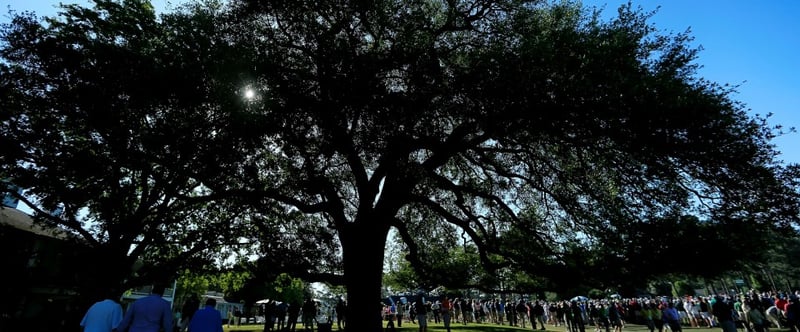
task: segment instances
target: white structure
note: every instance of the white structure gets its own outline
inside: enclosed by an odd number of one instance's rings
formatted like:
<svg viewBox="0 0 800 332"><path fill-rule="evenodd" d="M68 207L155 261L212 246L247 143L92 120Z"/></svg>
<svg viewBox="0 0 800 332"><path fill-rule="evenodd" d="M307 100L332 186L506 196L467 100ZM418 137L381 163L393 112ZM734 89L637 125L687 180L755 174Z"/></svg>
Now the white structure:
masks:
<svg viewBox="0 0 800 332"><path fill-rule="evenodd" d="M125 306L130 303L136 300L151 295L152 286L146 286L136 289L127 291L123 295L121 299L121 303ZM176 285L177 281L174 281L171 288L166 288L162 297L169 302L171 307L173 307L175 298L176 289Z"/></svg>

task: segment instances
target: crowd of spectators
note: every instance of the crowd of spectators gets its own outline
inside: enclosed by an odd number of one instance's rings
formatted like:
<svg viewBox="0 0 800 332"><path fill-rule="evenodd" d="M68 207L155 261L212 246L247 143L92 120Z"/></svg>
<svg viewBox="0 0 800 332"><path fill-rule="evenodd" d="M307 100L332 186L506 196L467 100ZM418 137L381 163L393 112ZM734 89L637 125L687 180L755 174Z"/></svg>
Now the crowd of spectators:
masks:
<svg viewBox="0 0 800 332"><path fill-rule="evenodd" d="M620 332L626 323L643 324L652 332L669 330L673 332L681 332L683 328L708 327L717 327L726 332L735 332L739 330L750 332L767 332L769 328L788 328L793 332L800 332L799 292L761 292L752 291L740 294L722 294L705 296L657 297L590 299L582 297L556 301L518 299L514 300L497 298L483 299L454 298L448 301L449 310L443 309L441 298L431 297L431 300L382 304L382 314L389 328L405 324L419 324L418 306L424 306L425 319L438 324L445 313L454 324L486 323L507 325L544 330L547 324L555 327L562 326L571 332L584 332L588 329L597 332Z"/></svg>

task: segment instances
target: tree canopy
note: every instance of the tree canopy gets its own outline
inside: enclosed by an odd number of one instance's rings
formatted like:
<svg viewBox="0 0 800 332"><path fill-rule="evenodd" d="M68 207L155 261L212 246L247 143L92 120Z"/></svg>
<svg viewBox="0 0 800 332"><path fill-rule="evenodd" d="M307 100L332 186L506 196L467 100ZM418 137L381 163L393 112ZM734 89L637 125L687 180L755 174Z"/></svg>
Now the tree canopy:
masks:
<svg viewBox="0 0 800 332"><path fill-rule="evenodd" d="M196 45L210 42L214 36L212 16L197 10L188 18L186 12L164 15L158 19L147 1L98 1L92 9L70 4L63 6L59 17L40 19L31 13L16 15L10 23L3 26L0 56L0 89L3 93L1 136L8 141L3 152L2 176L26 190L23 200L36 211L39 221L68 229L81 237L81 243L95 249L99 262L96 280L86 281L87 290L111 287L117 289L170 281L182 267L202 268L220 258L228 248L235 248L247 228L235 226L246 222L239 204L199 199L207 189L187 168L193 159L207 160L211 154L218 163L224 158L224 148L214 145L215 126L228 127L234 122L225 119L197 122L186 116L214 118L214 110L205 106L214 93L207 68L215 59L198 57ZM55 215L48 212L61 208L64 213ZM216 106L222 99L214 98Z"/></svg>
<svg viewBox="0 0 800 332"><path fill-rule="evenodd" d="M146 252L159 251L168 242L182 248L253 236L268 267L286 252L302 253L294 267L312 277L346 285L349 303L373 303L380 295L385 244L391 229L396 231L413 269L434 280L439 260L462 239L489 273L511 267L528 275L534 285L554 286L567 275L607 280L616 276L607 271L624 268L646 278L665 266L660 256L679 250L740 250L728 255L714 255L714 268L724 269L751 251L721 246L727 241L756 241L796 233L798 212L797 168L780 164L772 140L779 132L731 97L735 88L696 77L698 51L688 47L689 34L662 35L647 21L650 15L628 5L620 8L618 17L607 22L577 3L509 0L398 1L348 2L319 0L202 2L156 19L146 1L98 1L94 10L68 5L62 19L45 26L24 15L2 29L0 88L4 94L1 132L14 147L3 154L2 174L49 204L65 204L67 217L52 221L93 238L102 233L118 255L136 241ZM348 321L348 330L379 331L380 316ZM75 217L85 208L98 229L85 232ZM668 269L695 268L675 263Z"/></svg>

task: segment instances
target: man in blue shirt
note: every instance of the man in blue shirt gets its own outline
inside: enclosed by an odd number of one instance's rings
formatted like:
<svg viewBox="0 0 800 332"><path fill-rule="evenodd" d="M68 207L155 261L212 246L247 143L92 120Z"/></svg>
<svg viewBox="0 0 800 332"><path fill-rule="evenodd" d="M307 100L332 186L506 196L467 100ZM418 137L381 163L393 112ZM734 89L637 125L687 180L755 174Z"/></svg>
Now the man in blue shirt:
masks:
<svg viewBox="0 0 800 332"><path fill-rule="evenodd" d="M196 311L191 320L188 327L189 332L223 332L222 323L221 312L216 309L215 310L216 300L212 298L206 300L204 308Z"/></svg>
<svg viewBox="0 0 800 332"><path fill-rule="evenodd" d="M130 304L119 327L119 332L159 332L159 330L167 331L171 331L173 325L173 321L170 303L162 298L165 289L165 285L158 284L154 285L150 295L139 299Z"/></svg>
<svg viewBox="0 0 800 332"><path fill-rule="evenodd" d="M662 316L672 332L681 332L682 328L680 320L680 315L675 306L674 302L670 301L667 304L667 308L663 310Z"/></svg>
<svg viewBox="0 0 800 332"><path fill-rule="evenodd" d="M122 319L122 308L119 303L111 299L113 297L109 295L106 299L95 303L88 309L80 324L84 332L110 332L113 330L117 329Z"/></svg>

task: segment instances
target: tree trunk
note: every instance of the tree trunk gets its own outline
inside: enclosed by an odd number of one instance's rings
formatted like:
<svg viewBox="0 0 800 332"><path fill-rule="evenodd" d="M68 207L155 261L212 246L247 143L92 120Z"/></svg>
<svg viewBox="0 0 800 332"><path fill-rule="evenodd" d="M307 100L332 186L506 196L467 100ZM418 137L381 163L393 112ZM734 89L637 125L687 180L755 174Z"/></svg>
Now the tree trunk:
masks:
<svg viewBox="0 0 800 332"><path fill-rule="evenodd" d="M89 251L87 256L89 261L80 271L81 274L77 281L78 292L85 304L90 305L97 301L107 298L115 299L119 299L125 290L123 285L125 280L129 278L131 268L127 263L127 259L124 252L120 253L108 248L102 247Z"/></svg>
<svg viewBox="0 0 800 332"><path fill-rule="evenodd" d="M361 220L348 225L348 229L341 233L341 239L343 250L344 275L347 292L346 331L353 331L378 332L382 331L381 302L381 292L383 268L384 249L389 228L386 224L378 222L365 222Z"/></svg>

